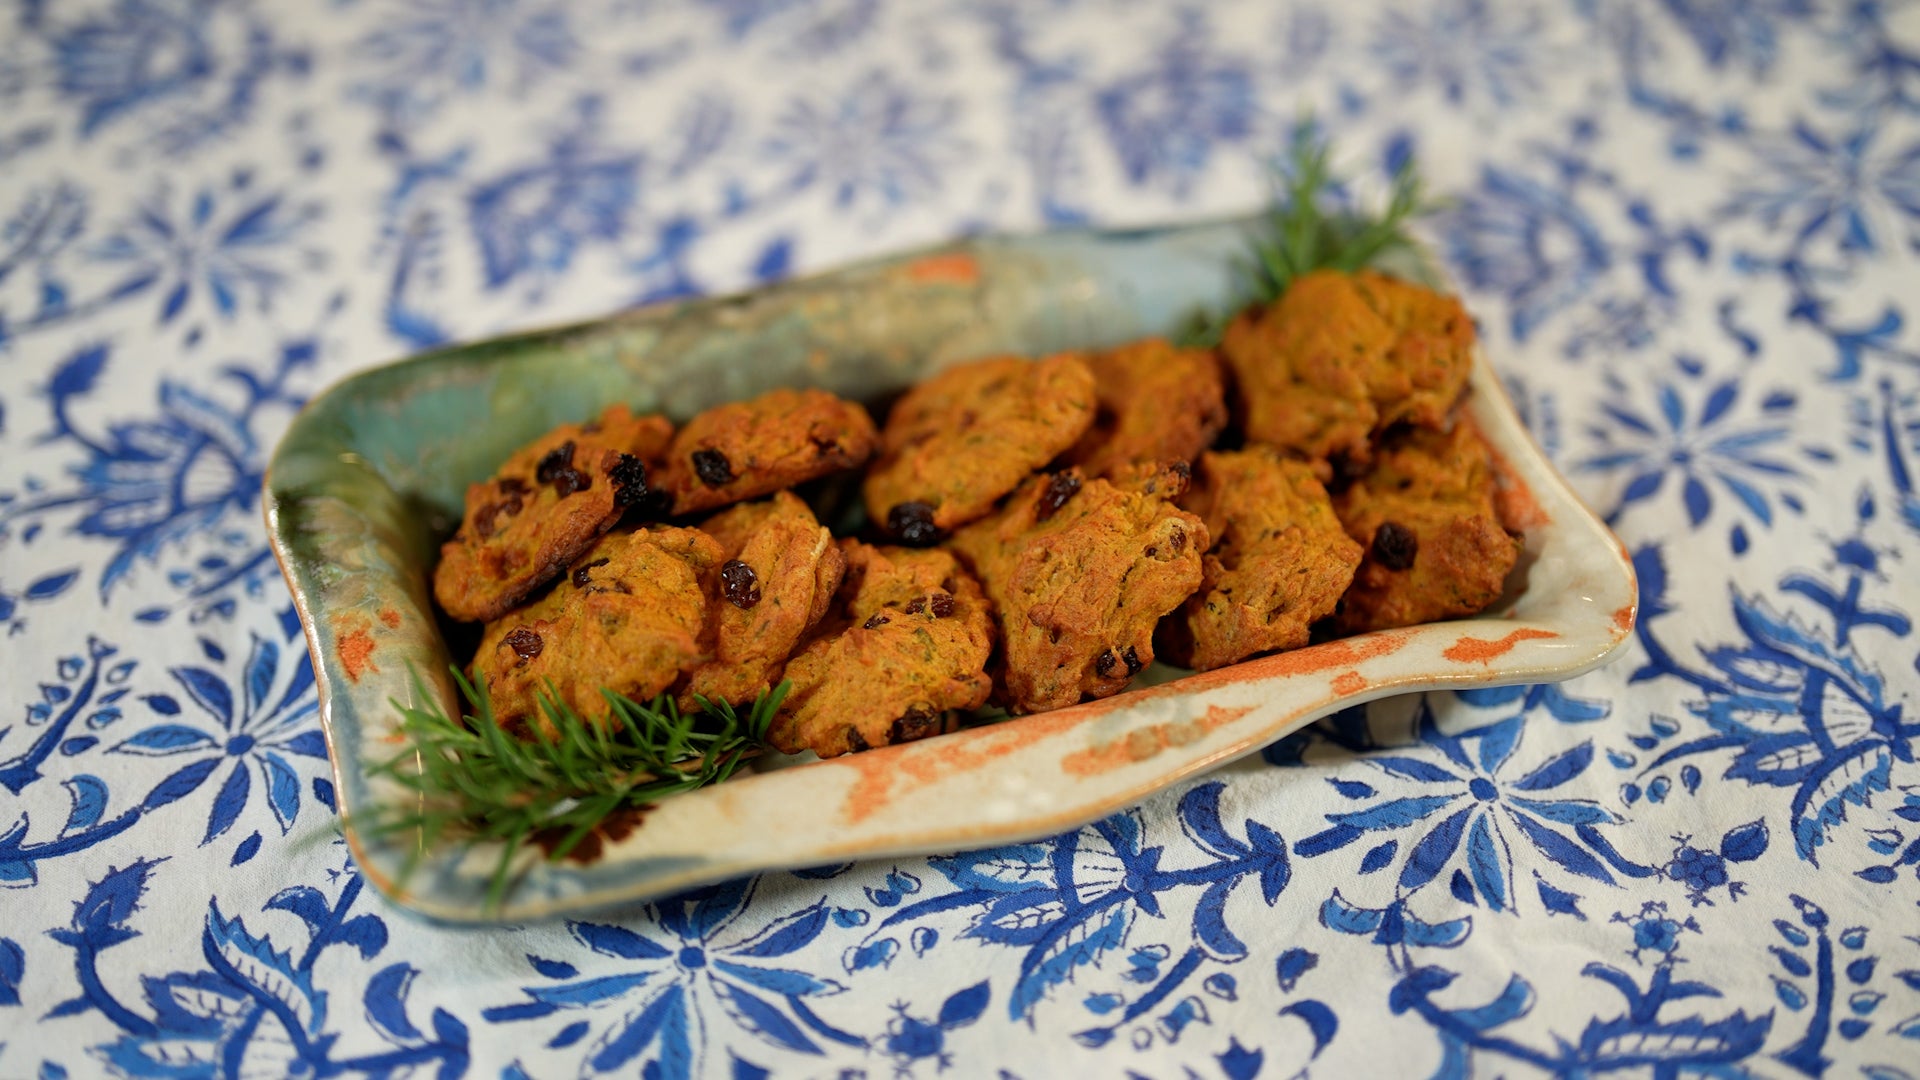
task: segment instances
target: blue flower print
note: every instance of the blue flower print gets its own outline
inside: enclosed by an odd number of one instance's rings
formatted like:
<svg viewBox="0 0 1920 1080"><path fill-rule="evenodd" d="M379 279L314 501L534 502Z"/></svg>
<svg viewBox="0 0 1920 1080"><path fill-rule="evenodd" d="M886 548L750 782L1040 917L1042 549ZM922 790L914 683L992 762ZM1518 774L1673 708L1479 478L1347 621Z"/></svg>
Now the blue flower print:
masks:
<svg viewBox="0 0 1920 1080"><path fill-rule="evenodd" d="M513 168L474 187L466 198L469 220L479 247L487 288L501 289L523 276L542 282L567 270L580 250L591 242L612 243L622 235L638 191L641 156L601 149L596 132L602 103L590 98L578 104L579 119L550 145L544 160Z"/></svg>
<svg viewBox="0 0 1920 1080"><path fill-rule="evenodd" d="M277 45L269 24L253 16L244 5L223 0L117 0L110 12L45 30L52 53L56 91L80 110L79 134L89 138L111 125L131 126L134 114L145 117L151 136L166 153L184 153L238 126L250 116L262 83L273 75L305 76L311 63L305 51Z"/></svg>
<svg viewBox="0 0 1920 1080"><path fill-rule="evenodd" d="M1666 10L1685 30L1708 63L1714 68L1739 67L1758 77L1770 72L1778 55L1782 37L1794 21L1807 19L1813 12L1808 0L1666 0Z"/></svg>
<svg viewBox="0 0 1920 1080"><path fill-rule="evenodd" d="M241 917L224 915L216 898L209 906L198 948L208 967L141 978L145 1008L118 995L118 981L101 977L101 954L142 935L134 928L148 885L163 859L109 869L75 906L71 924L48 931L52 940L72 950L80 994L52 1007L47 1020L96 1011L120 1032L117 1039L91 1049L115 1075L138 1078L178 1078L232 1075L389 1077L432 1065L447 1080L463 1075L469 1062L467 1026L442 1008L432 1011L430 1037L412 1023L406 999L416 969L401 961L364 977L363 1015L388 1049L356 1057L334 1057L342 1034L329 1010L329 995L315 986L314 964L331 951L333 963L374 960L389 944L388 926L376 913L350 913L363 887L362 878L352 874L333 901L312 886L296 885L278 892L262 907L263 913L297 916L308 942L302 950L277 949L271 936L253 933Z"/></svg>
<svg viewBox="0 0 1920 1080"><path fill-rule="evenodd" d="M258 414L272 408L297 408L303 401L286 387L289 377L314 361L312 342L296 342L283 347L273 370L266 378L235 365L225 372L241 392L216 396L166 379L159 386L157 416L111 423L104 435L86 432L72 413L75 405L97 391L112 358L106 346L83 347L60 364L46 388L53 425L42 441L72 443L85 453L85 461L69 468L74 484L53 490L31 487L19 493L0 492L0 547L10 542L34 543L48 515L80 509L71 531L112 541L117 547L102 569L98 587L103 600L140 562L157 563L165 551L195 536L220 535L214 527L231 513L246 513L256 505L263 474L259 442L253 430ZM237 583L256 584L271 555L259 537L249 532L226 537L228 554L204 553L191 570L178 570L168 576L197 605ZM141 611L143 622L166 618L168 607Z"/></svg>
<svg viewBox="0 0 1920 1080"><path fill-rule="evenodd" d="M1614 886L1617 875L1645 879L1657 871L1621 857L1596 827L1617 823L1618 818L1592 800L1549 794L1583 776L1593 762L1594 746L1585 741L1514 778L1507 771L1522 740L1525 716L1516 716L1454 736L1439 730L1429 702L1423 698L1417 720L1419 743L1440 755L1372 754L1363 760L1393 779L1385 793L1366 781L1344 776L1330 781L1339 795L1368 804L1358 809L1325 815L1331 827L1294 843L1296 856L1319 858L1367 839L1371 844L1358 866L1362 875L1377 873L1400 861L1397 890L1410 894L1442 878L1464 848L1464 858L1447 879L1451 893L1462 902L1481 902L1496 912L1516 909L1514 845L1517 838L1558 870ZM1574 903L1579 898L1538 879L1541 902L1547 909L1582 917Z"/></svg>
<svg viewBox="0 0 1920 1080"><path fill-rule="evenodd" d="M1633 915L1618 914L1610 921L1630 929L1633 943L1627 952L1649 977L1593 960L1579 972L1617 992L1626 1010L1611 1017L1595 1013L1577 1038L1552 1033L1547 1046L1535 1046L1524 1030L1506 1027L1532 1013L1541 996L1530 981L1515 972L1492 999L1469 1005L1444 1004L1434 999L1459 979L1460 973L1438 964L1410 967L1389 995L1389 1008L1429 1025L1442 1045L1444 1065L1437 1075L1452 1078L1502 1072L1492 1061L1522 1063L1542 1073L1560 1076L1595 1076L1646 1070L1655 1076L1752 1075L1739 1065L1760 1053L1775 1022L1771 1011L1750 1017L1743 1008L1710 1020L1704 1014L1670 1015L1689 999L1718 999L1724 991L1705 982L1676 978L1684 932L1698 931L1697 923L1669 918L1662 903L1649 902Z"/></svg>
<svg viewBox="0 0 1920 1080"><path fill-rule="evenodd" d="M76 314L70 298L62 257L72 250L84 232L87 215L86 193L72 183L62 182L28 189L18 205L0 221L0 351L4 351L10 339L25 330Z"/></svg>
<svg viewBox="0 0 1920 1080"><path fill-rule="evenodd" d="M1483 94L1493 105L1504 106L1538 87L1532 64L1539 51L1540 24L1537 14L1516 15L1512 9L1480 0L1438 0L1389 11L1376 27L1371 45L1372 53L1405 91L1427 82L1439 84L1449 101L1459 104Z"/></svg>
<svg viewBox="0 0 1920 1080"><path fill-rule="evenodd" d="M1085 1046L1099 1046L1163 1001L1208 959L1231 962L1247 955L1247 946L1230 928L1225 915L1229 896L1242 885L1258 883L1258 896L1271 907L1292 877L1284 839L1252 818L1244 821L1245 841L1231 834L1220 816L1221 782L1210 782L1191 789L1181 798L1177 813L1183 830L1208 859L1191 867L1161 867L1162 846L1145 844L1145 827L1138 811L1119 814L1087 828L1041 842L931 859L932 866L958 889L909 903L886 917L846 959L850 971L887 964L900 948L893 936L912 924L957 909L973 913L960 936L987 948L1023 949L1022 975L1007 997L1007 1016L1030 1021L1041 1002L1080 973L1125 948L1139 918L1164 919L1161 894L1184 888L1200 888L1190 928L1179 935L1192 944L1176 957L1162 946L1136 951L1128 980L1149 987L1130 1002L1112 998L1113 1022L1074 1035Z"/></svg>
<svg viewBox="0 0 1920 1080"><path fill-rule="evenodd" d="M1782 612L1764 597L1732 590L1732 613L1746 640L1700 649L1709 666L1700 670L1678 661L1657 632L1668 614L1666 561L1658 547L1642 548L1633 558L1644 604L1637 633L1649 659L1632 680L1671 676L1691 685L1704 695L1687 703L1688 712L1706 725L1708 733L1665 746L1680 730L1672 726L1632 738L1635 750L1657 753L1623 792L1628 802L1668 792L1667 769L1703 755L1730 755L1723 777L1756 786L1792 789L1790 820L1798 856L1817 865L1818 850L1848 817L1849 807L1864 808L1892 786L1895 766L1912 767L1920 723L1910 721L1883 676L1859 653L1854 635L1870 630L1905 638L1913 627L1905 614L1868 603L1862 590L1876 571L1877 555L1857 538L1845 538L1833 546L1849 582L1838 590L1813 575L1794 573L1781 582L1781 589L1812 601L1832 616L1833 633L1821 633L1794 612ZM1637 756L1623 750L1615 764L1632 768ZM1688 791L1699 787L1698 769L1681 780Z"/></svg>
<svg viewBox="0 0 1920 1080"><path fill-rule="evenodd" d="M766 154L783 169L788 190L825 189L835 206L844 210L874 205L888 210L942 189L944 172L965 149L955 133L956 103L948 98L916 93L888 72L876 69L865 74L836 96L795 99L786 109L766 147Z"/></svg>
<svg viewBox="0 0 1920 1080"><path fill-rule="evenodd" d="M317 203L295 199L284 191L257 191L251 172L237 171L220 187L202 186L181 203L170 186L163 183L143 206L91 251L93 259L118 269L119 277L110 292L116 298L151 292L159 294L158 322L173 325L197 299L223 320L231 320L248 301L264 312L298 273L322 266L322 253L300 241L321 212Z"/></svg>
<svg viewBox="0 0 1920 1080"><path fill-rule="evenodd" d="M1819 241L1831 242L1842 255L1874 252L1897 244L1900 238L1892 234L1903 228L1909 242L1920 234L1920 140L1898 147L1876 146L1889 129L1868 122L1851 131L1828 133L1802 121L1786 133L1758 138L1751 144L1758 168L1749 171L1727 207L1728 212L1753 218L1770 231L1786 235L1797 252Z"/></svg>
<svg viewBox="0 0 1920 1080"><path fill-rule="evenodd" d="M1188 11L1149 69L1122 77L1097 93L1097 108L1102 124L1130 183L1139 186L1158 184L1180 197L1206 169L1218 144L1244 141L1253 131L1257 110L1251 66L1244 60L1215 53L1207 26L1199 11Z"/></svg>
<svg viewBox="0 0 1920 1080"><path fill-rule="evenodd" d="M302 806L303 770L292 760L301 757L326 760L326 747L316 723L318 705L310 659L297 643L284 664L280 645L255 635L236 685L224 673L205 667L184 665L172 668L169 673L200 715L195 723L182 722L185 712L177 699L167 694L149 695L145 703L163 722L144 729L112 747L110 752L139 756L190 759L161 784L176 800L194 792L225 767L226 773L211 808L200 844L209 844L233 828L250 801L256 774L263 799L284 836L294 827ZM203 650L216 664L226 661L225 651L203 638Z"/></svg>
<svg viewBox="0 0 1920 1080"><path fill-rule="evenodd" d="M546 0L409 0L391 5L389 15L357 44L357 56L378 70L361 90L381 107L390 121L403 125L425 118L455 95L473 94L505 86L517 93L545 77L564 72L576 62L582 50L565 5Z"/></svg>
<svg viewBox="0 0 1920 1080"><path fill-rule="evenodd" d="M893 1004L894 1017L889 1020L882 1045L886 1054L894 1059L898 1070L907 1071L917 1062L932 1059L942 1072L953 1063L953 1056L945 1050L945 1035L955 1029L970 1025L982 1016L990 1003L991 995L989 984L983 981L951 994L943 1003L933 1020L914 1016L905 1003Z"/></svg>
<svg viewBox="0 0 1920 1080"><path fill-rule="evenodd" d="M1637 388L1611 372L1605 377L1610 399L1601 405L1598 420L1587 429L1596 451L1574 463L1575 472L1619 475L1626 479L1606 517L1610 523L1618 522L1629 508L1667 491L1678 494L1692 529L1704 527L1716 508L1715 492L1729 497L1742 520L1729 529L1729 545L1735 555L1744 554L1750 544L1745 522L1769 529L1776 519L1776 504L1796 514L1805 512L1801 492L1808 477L1792 458L1823 460L1831 455L1822 448L1793 445L1792 437L1797 397L1779 389L1759 396L1758 409L1742 406L1756 396L1738 377L1709 382L1703 366L1684 356L1676 362L1679 379L1657 379Z"/></svg>
<svg viewBox="0 0 1920 1080"><path fill-rule="evenodd" d="M1609 246L1590 217L1568 194L1509 170L1485 165L1478 187L1465 194L1441 222L1444 247L1450 261L1472 287L1502 295L1510 307L1510 329L1517 340L1524 340L1550 317L1583 297L1612 265Z"/></svg>
<svg viewBox="0 0 1920 1080"><path fill-rule="evenodd" d="M843 992L841 983L774 963L809 947L828 925L829 910L819 902L755 928L739 921L755 894L755 880L743 879L685 894L648 907L653 933L644 935L620 926L578 922L568 924L575 940L593 953L622 962L610 973L582 977L574 965L556 960L528 957L548 983L523 987L527 1001L486 1009L482 1016L494 1023L539 1019L563 1010L583 1009L598 1013L619 1003L624 1012L588 1044L582 1075L634 1074L636 1061L645 1060L644 1074L670 1080L709 1074L717 1067L710 1058L726 1024L749 1033L772 1046L803 1054L822 1054L817 1038L857 1047L866 1042L819 1019L807 1001ZM589 1033L591 1021L576 1021L554 1038L553 1046L570 1046Z"/></svg>

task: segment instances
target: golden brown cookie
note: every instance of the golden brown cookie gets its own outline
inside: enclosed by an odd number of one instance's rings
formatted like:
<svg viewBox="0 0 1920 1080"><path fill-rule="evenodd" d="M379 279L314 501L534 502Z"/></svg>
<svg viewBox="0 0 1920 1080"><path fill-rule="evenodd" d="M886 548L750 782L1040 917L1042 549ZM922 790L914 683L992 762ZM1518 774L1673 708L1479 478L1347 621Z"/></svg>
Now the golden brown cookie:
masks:
<svg viewBox="0 0 1920 1080"><path fill-rule="evenodd" d="M1091 423L1095 410L1094 376L1078 354L1060 354L1037 361L1006 357L976 361L945 370L910 389L892 408L882 435L881 454L870 469L862 490L870 519L898 539L917 546L932 543L949 530L987 514L996 501L1077 441Z"/></svg>
<svg viewBox="0 0 1920 1080"><path fill-rule="evenodd" d="M1443 427L1452 405L1458 400L1470 374L1472 350L1476 338L1473 322L1458 299L1399 279L1368 270L1354 274L1354 283L1375 313L1393 328L1396 336L1383 371L1376 372L1369 389L1380 412L1377 431L1401 422L1429 428Z"/></svg>
<svg viewBox="0 0 1920 1080"><path fill-rule="evenodd" d="M682 707L691 707L695 696L738 705L751 701L778 681L781 670L808 630L815 626L826 613L845 571L845 557L828 530L819 524L805 502L785 491L765 501L735 505L700 526L719 543L722 553L714 630L714 658L694 670L682 695Z"/></svg>
<svg viewBox="0 0 1920 1080"><path fill-rule="evenodd" d="M1094 376L1098 407L1093 425L1064 456L1065 463L1078 465L1086 476L1112 479L1139 464L1177 461L1192 462L1212 444L1227 421L1221 365L1211 349L1178 349L1165 340L1153 337L1087 357Z"/></svg>
<svg viewBox="0 0 1920 1080"><path fill-rule="evenodd" d="M668 451L663 483L675 496L674 513L694 513L765 495L806 481L864 464L872 454L878 437L871 419L861 406L817 389L800 390L781 388L747 401L722 405L695 416L676 434Z"/></svg>
<svg viewBox="0 0 1920 1080"><path fill-rule="evenodd" d="M978 708L987 701L993 685L986 669L994 641L992 620L979 586L947 551L878 548L848 540L840 541L849 565L829 628L786 665L785 676L793 685L769 733L769 741L787 754L811 750L822 758L922 738L948 729L952 711Z"/></svg>
<svg viewBox="0 0 1920 1080"><path fill-rule="evenodd" d="M603 687L644 703L666 690L705 658L713 579L724 554L717 542L698 530L654 525L638 531L609 534L584 555L553 590L530 605L488 625L473 663L473 678L484 683L501 725L524 722L547 726L536 698L551 682L553 693L586 718L605 718L609 709L600 692Z"/></svg>
<svg viewBox="0 0 1920 1080"><path fill-rule="evenodd" d="M672 434L671 425L660 416L635 416L623 405L607 408L594 423L561 426L515 453L489 482L469 485L461 527L442 547L434 579L435 597L447 614L459 621L488 621L499 618L581 555L627 511L652 501L650 464L658 459Z"/></svg>
<svg viewBox="0 0 1920 1080"><path fill-rule="evenodd" d="M1210 543L1206 523L1161 495L1125 490L1103 479L1084 479L1076 468L1034 478L1014 493L1003 510L958 532L950 543L981 580L996 612L1004 646L1000 690L1011 712L1039 712L1117 693L1153 659L1153 632L1160 618L1180 605L1201 583L1201 554Z"/></svg>
<svg viewBox="0 0 1920 1080"><path fill-rule="evenodd" d="M1235 452L1209 452L1202 457L1197 483L1183 504L1203 517L1213 541L1203 560L1203 584L1184 606L1161 624L1158 640L1169 660L1201 671L1221 667L1260 653L1306 645L1311 624L1331 614L1351 582L1362 557L1361 546L1346 534L1326 492L1310 466L1262 445Z"/></svg>
<svg viewBox="0 0 1920 1080"><path fill-rule="evenodd" d="M1248 441L1269 443L1311 459L1364 463L1370 457L1370 438L1393 423L1439 426L1466 381L1474 328L1456 299L1373 272L1316 271L1296 279L1275 304L1245 311L1230 324L1222 340L1222 352L1236 379L1235 397Z"/></svg>
<svg viewBox="0 0 1920 1080"><path fill-rule="evenodd" d="M1504 529L1494 506L1494 485L1487 448L1472 425L1464 420L1448 432L1417 429L1381 450L1371 470L1334 498L1335 508L1348 534L1362 545L1365 557L1336 614L1336 627L1343 633L1403 626L1479 613L1501 596L1506 577L1516 562L1523 543Z"/></svg>

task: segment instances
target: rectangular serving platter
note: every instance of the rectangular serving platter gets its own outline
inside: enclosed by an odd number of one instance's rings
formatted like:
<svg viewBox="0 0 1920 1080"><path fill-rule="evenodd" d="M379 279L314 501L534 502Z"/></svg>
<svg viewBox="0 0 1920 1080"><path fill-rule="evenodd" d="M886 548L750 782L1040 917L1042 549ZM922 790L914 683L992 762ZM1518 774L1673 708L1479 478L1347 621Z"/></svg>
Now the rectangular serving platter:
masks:
<svg viewBox="0 0 1920 1080"><path fill-rule="evenodd" d="M664 802L590 862L546 862L534 849L519 854L525 872L499 908L486 903L496 850L415 852L403 837L379 842L355 827L358 812L401 791L368 775L368 765L397 752L395 704L431 693L453 715L450 655L428 600L437 545L458 520L464 490L528 440L617 401L682 420L705 408L781 386L817 386L851 398L876 401L949 364L997 353L1034 355L1174 333L1197 312L1231 305L1257 218L1158 229L973 239L731 296L636 310L599 321L440 350L349 377L315 400L294 421L271 459L264 500L271 544L286 576L311 649L346 840L363 874L393 900L437 920L516 923L618 906L753 872L995 846L1046 836L1114 813L1154 792L1254 751L1325 714L1390 693L1562 680L1604 663L1631 635L1638 591L1621 543L1574 497L1529 437L1484 356L1476 355L1465 412L1494 448L1509 520L1525 527L1526 548L1503 599L1483 617L1352 637L1196 675L1154 665L1135 689L1109 699L822 762L767 769ZM1444 289L1427 259L1405 252L1380 268ZM423 858L402 885L402 870L416 853Z"/></svg>

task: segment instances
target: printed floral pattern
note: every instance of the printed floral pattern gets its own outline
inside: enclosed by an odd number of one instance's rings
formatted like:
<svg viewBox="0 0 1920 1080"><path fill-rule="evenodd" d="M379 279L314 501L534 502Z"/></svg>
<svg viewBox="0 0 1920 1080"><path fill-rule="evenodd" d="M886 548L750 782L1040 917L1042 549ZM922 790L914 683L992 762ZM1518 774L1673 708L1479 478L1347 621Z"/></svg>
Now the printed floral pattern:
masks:
<svg viewBox="0 0 1920 1080"><path fill-rule="evenodd" d="M1913 329L1920 220L1920 39L1908 5L1787 0L1374 0L1353 4L802 0L352 0L302 11L253 0L20 0L0 10L0 879L0 1076L954 1076L958 1075L1920 1077L1920 708L1913 570L1920 548L1920 342ZM993 850L759 876L568 924L463 930L425 924L375 897L339 842L311 665L259 524L259 488L273 441L305 399L348 372L427 346L770 280L965 232L1199 219L1248 209L1306 106L1337 139L1358 195L1415 152L1447 205L1425 224L1534 432L1630 551L1642 592L1637 633L1617 663L1566 684L1396 697L1345 711L1218 772L1079 830Z"/></svg>

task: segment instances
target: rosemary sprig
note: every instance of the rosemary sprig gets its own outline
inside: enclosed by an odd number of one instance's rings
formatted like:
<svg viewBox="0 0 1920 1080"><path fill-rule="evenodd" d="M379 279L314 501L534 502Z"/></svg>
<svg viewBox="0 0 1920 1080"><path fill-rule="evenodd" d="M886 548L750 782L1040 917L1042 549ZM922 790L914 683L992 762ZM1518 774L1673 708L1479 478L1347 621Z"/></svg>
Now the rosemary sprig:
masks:
<svg viewBox="0 0 1920 1080"><path fill-rule="evenodd" d="M456 667L452 673L472 712L458 720L448 717L430 692L420 691L425 707L394 704L400 713L399 734L406 748L368 768L369 774L388 777L408 792L408 797L373 807L360 827L372 837L409 836L414 844L402 880L445 838L467 849L489 842L502 846L489 886L487 905L496 910L513 881L511 866L523 844L540 838L551 861L565 857L611 815L727 779L761 750L770 724L790 686L785 682L758 697L744 718L729 704L698 698L699 711L684 713L665 694L646 705L603 689L611 710L607 723L590 722L549 692L538 697L547 726L533 725L525 738L506 733L496 722L484 684L476 687Z"/></svg>
<svg viewBox="0 0 1920 1080"><path fill-rule="evenodd" d="M1410 247L1409 222L1438 210L1439 204L1428 197L1424 182L1411 156L1395 171L1387 206L1377 213L1343 211L1330 204L1346 183L1331 165L1331 145L1309 118L1295 124L1284 165L1275 168L1275 192L1264 228L1252 241L1253 260L1244 294L1230 311L1198 311L1180 336L1184 345L1215 346L1228 323L1243 307L1275 301L1297 278L1315 270L1332 269L1351 272L1364 268L1392 249Z"/></svg>

